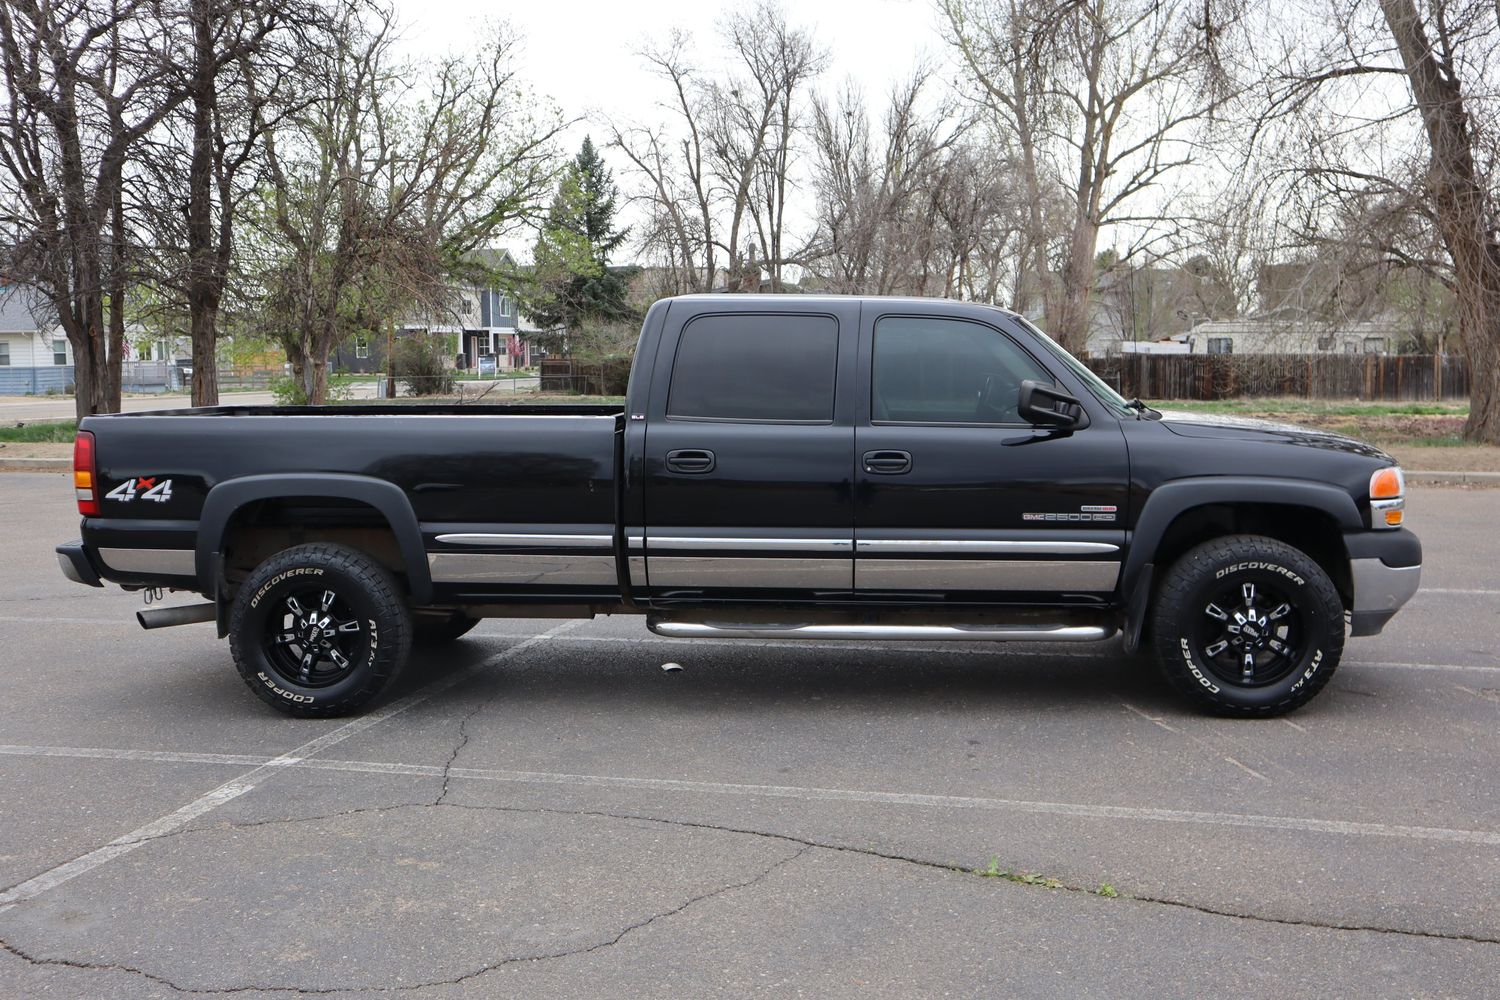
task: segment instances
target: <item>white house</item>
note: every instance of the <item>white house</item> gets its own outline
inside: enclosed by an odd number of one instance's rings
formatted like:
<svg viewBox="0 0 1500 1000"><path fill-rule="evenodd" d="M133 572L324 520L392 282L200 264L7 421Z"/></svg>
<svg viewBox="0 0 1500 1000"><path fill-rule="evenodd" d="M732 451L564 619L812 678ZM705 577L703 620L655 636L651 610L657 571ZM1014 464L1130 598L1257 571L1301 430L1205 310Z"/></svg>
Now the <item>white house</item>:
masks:
<svg viewBox="0 0 1500 1000"><path fill-rule="evenodd" d="M74 382L74 360L71 346L54 320L50 306L33 292L21 287L0 285L0 395L32 395L52 391L62 391Z"/></svg>
<svg viewBox="0 0 1500 1000"><path fill-rule="evenodd" d="M1407 347L1411 339L1397 323L1377 320L1336 324L1298 318L1288 319L1272 316L1203 322L1173 339L1186 341L1193 354L1377 354L1398 353Z"/></svg>

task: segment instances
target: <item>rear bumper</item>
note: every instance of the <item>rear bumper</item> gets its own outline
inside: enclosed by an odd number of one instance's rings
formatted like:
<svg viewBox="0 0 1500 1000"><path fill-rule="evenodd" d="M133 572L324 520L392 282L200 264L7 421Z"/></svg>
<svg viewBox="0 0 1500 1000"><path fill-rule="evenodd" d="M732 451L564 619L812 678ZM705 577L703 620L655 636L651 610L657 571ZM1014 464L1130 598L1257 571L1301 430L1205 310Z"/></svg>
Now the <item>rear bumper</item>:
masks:
<svg viewBox="0 0 1500 1000"><path fill-rule="evenodd" d="M1416 536L1403 529L1392 532L1372 532L1346 535L1346 544L1349 549L1352 587L1351 618L1351 636L1377 635L1395 614L1418 590L1421 572L1421 548Z"/></svg>
<svg viewBox="0 0 1500 1000"><path fill-rule="evenodd" d="M74 582L95 587L103 587L98 572L94 567L81 540L58 545L56 551L62 572L66 578Z"/></svg>

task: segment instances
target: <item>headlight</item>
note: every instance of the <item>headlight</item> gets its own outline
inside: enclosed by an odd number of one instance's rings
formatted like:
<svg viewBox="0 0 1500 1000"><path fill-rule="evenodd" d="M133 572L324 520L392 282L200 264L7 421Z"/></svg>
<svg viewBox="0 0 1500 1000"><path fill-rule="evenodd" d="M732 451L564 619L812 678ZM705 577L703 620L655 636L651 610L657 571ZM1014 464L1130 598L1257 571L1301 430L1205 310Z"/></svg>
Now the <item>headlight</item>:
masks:
<svg viewBox="0 0 1500 1000"><path fill-rule="evenodd" d="M1371 527L1378 529L1392 529L1401 527L1404 520L1404 476L1400 467L1392 466L1375 471L1371 477L1369 487L1371 518Z"/></svg>

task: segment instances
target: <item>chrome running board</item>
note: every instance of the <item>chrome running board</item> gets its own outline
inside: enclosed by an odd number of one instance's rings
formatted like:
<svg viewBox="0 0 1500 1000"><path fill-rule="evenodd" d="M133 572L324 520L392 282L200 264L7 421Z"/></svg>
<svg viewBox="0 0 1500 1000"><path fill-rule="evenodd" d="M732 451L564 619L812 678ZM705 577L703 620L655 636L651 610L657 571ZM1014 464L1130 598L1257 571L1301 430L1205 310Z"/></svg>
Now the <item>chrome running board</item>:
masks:
<svg viewBox="0 0 1500 1000"><path fill-rule="evenodd" d="M1052 626L1022 625L945 626L935 625L786 624L685 622L648 619L648 628L656 635L671 638L704 638L787 639L865 641L999 641L1084 642L1108 639L1115 634L1115 628L1093 625Z"/></svg>

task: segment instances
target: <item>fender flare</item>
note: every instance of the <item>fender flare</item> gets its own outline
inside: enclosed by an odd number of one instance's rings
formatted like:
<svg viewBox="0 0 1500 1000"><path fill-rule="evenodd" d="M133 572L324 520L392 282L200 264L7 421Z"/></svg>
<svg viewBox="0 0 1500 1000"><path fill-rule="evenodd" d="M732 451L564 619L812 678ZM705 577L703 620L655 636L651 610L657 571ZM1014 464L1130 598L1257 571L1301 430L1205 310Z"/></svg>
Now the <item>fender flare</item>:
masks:
<svg viewBox="0 0 1500 1000"><path fill-rule="evenodd" d="M200 515L194 564L201 587L214 594L216 570L224 536L232 517L247 504L260 500L290 498L335 498L361 502L377 510L386 520L394 534L404 562L413 604L419 605L431 602L432 583L420 526L406 494L397 486L385 480L348 473L254 475L225 481L210 489Z"/></svg>
<svg viewBox="0 0 1500 1000"><path fill-rule="evenodd" d="M1331 516L1343 531L1361 531L1365 525L1353 498L1345 489L1325 483L1304 480L1251 477L1212 476L1173 480L1158 487L1149 494L1136 522L1121 577L1121 595L1133 615L1144 617L1148 595L1135 595L1137 585L1150 586L1150 575L1144 574L1146 567L1154 563L1156 550L1170 526L1180 515L1197 507L1227 503L1313 508Z"/></svg>

